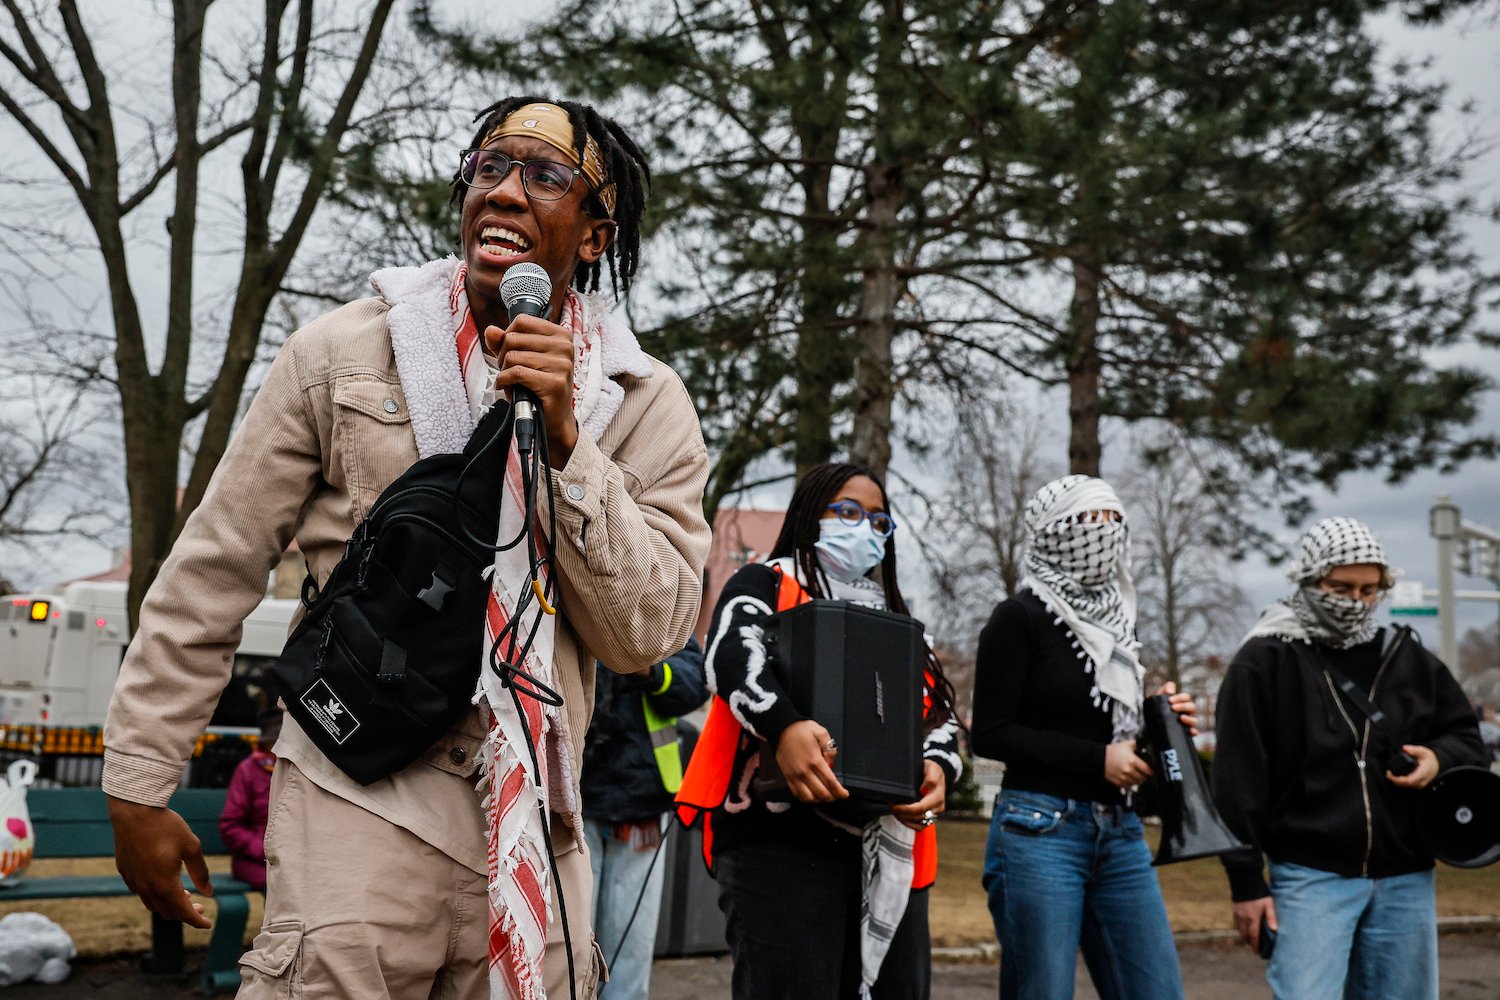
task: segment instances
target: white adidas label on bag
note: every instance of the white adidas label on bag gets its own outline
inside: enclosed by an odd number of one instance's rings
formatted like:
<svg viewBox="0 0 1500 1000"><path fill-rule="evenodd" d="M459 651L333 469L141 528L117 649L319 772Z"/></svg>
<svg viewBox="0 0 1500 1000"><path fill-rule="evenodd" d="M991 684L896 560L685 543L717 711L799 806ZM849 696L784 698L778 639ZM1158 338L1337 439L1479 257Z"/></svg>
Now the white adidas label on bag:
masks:
<svg viewBox="0 0 1500 1000"><path fill-rule="evenodd" d="M341 746L360 726L359 720L353 716L339 697L334 693L325 680L319 679L305 691L300 700L312 715L334 739Z"/></svg>

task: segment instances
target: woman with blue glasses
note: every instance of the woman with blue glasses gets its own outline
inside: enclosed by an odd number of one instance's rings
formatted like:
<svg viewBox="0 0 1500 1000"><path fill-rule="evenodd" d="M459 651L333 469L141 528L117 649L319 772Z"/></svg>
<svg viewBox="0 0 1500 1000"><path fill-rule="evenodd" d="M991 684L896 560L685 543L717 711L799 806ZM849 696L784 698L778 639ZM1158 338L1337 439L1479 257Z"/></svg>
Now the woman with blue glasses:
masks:
<svg viewBox="0 0 1500 1000"><path fill-rule="evenodd" d="M847 793L830 766L838 750L824 725L799 713L771 671L763 631L764 618L810 598L838 599L907 614L897 581L894 521L883 486L870 469L848 464L826 464L809 470L797 485L769 561L745 565L726 582L709 627L705 674L716 697L678 798L684 820L706 812L705 851L716 873L733 962L733 997L746 998L926 998L931 988L926 892L936 874L934 821L960 768L951 688L929 650L925 698L924 784L918 801L868 813L847 809ZM755 780L775 763L795 801L765 799ZM709 736L721 720L733 730L728 741Z"/></svg>
<svg viewBox="0 0 1500 1000"><path fill-rule="evenodd" d="M1019 592L997 606L978 643L971 743L975 754L1006 762L1004 786L995 806L982 877L1001 950L1001 1000L1065 1000L1073 997L1077 956L1081 948L1097 992L1105 1000L1182 1000L1183 990L1173 936L1131 793L1152 771L1135 750L1141 722L1143 672L1137 655L1135 591L1128 567L1128 530L1124 509L1110 485L1098 479L1074 474L1045 485L1028 502L1025 513L1028 542ZM1169 684L1162 689L1186 725L1196 724L1192 699Z"/></svg>

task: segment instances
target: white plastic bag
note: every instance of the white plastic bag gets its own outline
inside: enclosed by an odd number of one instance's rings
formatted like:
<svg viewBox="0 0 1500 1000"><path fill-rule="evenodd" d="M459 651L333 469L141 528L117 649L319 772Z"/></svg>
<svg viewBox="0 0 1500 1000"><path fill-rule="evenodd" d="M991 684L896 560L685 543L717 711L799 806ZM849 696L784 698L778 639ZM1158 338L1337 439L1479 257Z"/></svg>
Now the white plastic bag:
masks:
<svg viewBox="0 0 1500 1000"><path fill-rule="evenodd" d="M30 821L26 800L26 790L36 776L37 763L23 758L11 764L6 773L6 778L0 778L0 886L15 885L32 862L34 850L34 829Z"/></svg>
<svg viewBox="0 0 1500 1000"><path fill-rule="evenodd" d="M62 982L71 972L69 962L77 953L70 937L63 928L42 914L31 912L9 914L0 919L0 986L7 986L33 979L49 984Z"/></svg>

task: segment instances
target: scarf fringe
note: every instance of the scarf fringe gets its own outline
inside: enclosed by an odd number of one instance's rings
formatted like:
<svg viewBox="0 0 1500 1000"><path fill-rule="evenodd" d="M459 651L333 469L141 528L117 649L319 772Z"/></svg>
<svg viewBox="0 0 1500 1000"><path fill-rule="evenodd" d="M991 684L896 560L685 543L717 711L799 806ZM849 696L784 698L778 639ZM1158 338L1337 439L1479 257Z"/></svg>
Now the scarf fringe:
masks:
<svg viewBox="0 0 1500 1000"><path fill-rule="evenodd" d="M1071 649L1082 664L1085 675L1093 678L1089 694L1093 707L1111 716L1114 741L1134 739L1139 733L1141 712L1139 706L1128 706L1101 689L1103 670L1099 662L1070 625L1054 602L1061 602L1062 598L1042 581L1027 577L1018 589L1029 589L1042 603L1054 623L1067 631ZM1139 679L1141 671L1132 649L1128 658L1134 662L1137 696L1144 696Z"/></svg>

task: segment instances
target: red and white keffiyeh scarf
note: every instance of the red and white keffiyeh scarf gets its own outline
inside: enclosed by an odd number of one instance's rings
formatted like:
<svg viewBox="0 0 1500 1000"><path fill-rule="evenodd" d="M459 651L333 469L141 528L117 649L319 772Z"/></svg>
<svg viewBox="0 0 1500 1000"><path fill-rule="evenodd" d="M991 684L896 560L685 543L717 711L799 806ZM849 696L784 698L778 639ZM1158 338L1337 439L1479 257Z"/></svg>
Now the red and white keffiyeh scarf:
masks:
<svg viewBox="0 0 1500 1000"><path fill-rule="evenodd" d="M545 997L542 963L550 911L550 873L545 838L549 836L547 815L554 802L565 812L577 807L568 800L572 782L560 779L571 764L567 740L557 738L565 720L556 709L528 696L513 698L490 667L488 652L514 615L517 595L526 592L532 571L522 545L495 554L485 620L486 652L477 701L486 708L489 734L482 748L489 876L488 952L492 998L523 1000ZM486 362L483 341L470 312L464 281L466 268L458 268L450 296L458 357L474 422L495 399L493 386L496 369ZM552 669L555 634L555 617L543 614L524 663L518 662L519 646L511 637L501 644L498 654L550 687L555 687ZM519 458L513 449L507 455L498 537L507 540L517 535L525 507ZM575 370L587 361L587 341L582 335L580 310L573 308L562 324L575 328ZM540 556L545 556L547 545L539 509L534 531ZM516 632L523 640L530 626L524 621ZM530 747L535 749L538 774L534 771ZM534 602L527 611L527 620L538 611Z"/></svg>
<svg viewBox="0 0 1500 1000"><path fill-rule="evenodd" d="M491 996L497 1000L546 1000L542 968L551 896L546 840L550 812L571 816L575 832L582 827L566 713L523 695L519 714L511 695L488 666L488 649L514 612L516 597L529 588L530 567L522 547L496 554L486 618L486 659L475 701L486 710L490 731L481 753L480 789L486 814L489 888L489 956ZM494 397L492 369L485 359L482 339L469 310L463 263L452 258L413 268L391 268L372 275L372 282L390 306L387 323L420 457L460 451ZM575 349L574 412L582 431L599 439L625 397L614 376L652 377L653 366L628 329L597 300L568 292L560 323L573 331ZM555 690L561 688L554 675L555 618L544 615L523 669ZM519 462L513 450L508 458L497 538L515 537L523 516ZM540 551L555 543L536 525ZM536 748L537 772L527 746L527 737ZM514 662L515 649L502 648L499 653ZM523 612L528 632L534 604Z"/></svg>

